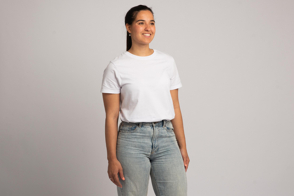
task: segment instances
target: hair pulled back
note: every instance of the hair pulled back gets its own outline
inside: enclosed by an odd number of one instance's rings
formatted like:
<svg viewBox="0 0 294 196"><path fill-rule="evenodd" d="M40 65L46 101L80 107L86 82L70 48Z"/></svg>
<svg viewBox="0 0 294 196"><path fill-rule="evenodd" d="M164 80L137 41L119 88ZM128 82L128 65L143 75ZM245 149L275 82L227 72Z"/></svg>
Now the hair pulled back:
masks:
<svg viewBox="0 0 294 196"><path fill-rule="evenodd" d="M144 10L149 10L154 16L154 14L151 8L150 8L145 5L139 5L134 7L133 7L126 13L125 20L125 25L127 24L132 25L132 24L136 17L139 11ZM132 44L132 40L129 32L127 30L127 38L126 42L127 40L127 45L126 49L127 51L131 48Z"/></svg>

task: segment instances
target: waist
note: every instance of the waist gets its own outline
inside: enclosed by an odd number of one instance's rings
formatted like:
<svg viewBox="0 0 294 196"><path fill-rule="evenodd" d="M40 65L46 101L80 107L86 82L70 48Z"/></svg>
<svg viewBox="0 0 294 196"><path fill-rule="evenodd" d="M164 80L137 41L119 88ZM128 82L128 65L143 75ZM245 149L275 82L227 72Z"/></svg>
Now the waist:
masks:
<svg viewBox="0 0 294 196"><path fill-rule="evenodd" d="M168 121L171 121L169 120L163 119L163 120L151 122L129 122L121 121L121 126L126 125L137 125L141 127L141 126L148 125L153 125L151 124L159 126L165 126Z"/></svg>

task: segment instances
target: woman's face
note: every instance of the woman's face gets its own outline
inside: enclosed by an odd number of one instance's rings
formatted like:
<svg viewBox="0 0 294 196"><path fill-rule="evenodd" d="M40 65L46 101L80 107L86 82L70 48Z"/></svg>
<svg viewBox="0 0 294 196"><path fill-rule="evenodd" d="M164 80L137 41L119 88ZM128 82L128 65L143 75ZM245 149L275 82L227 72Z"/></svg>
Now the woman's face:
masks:
<svg viewBox="0 0 294 196"><path fill-rule="evenodd" d="M148 10L142 10L138 12L138 13L135 20L134 21L131 26L127 24L126 23L126 27L129 33L131 33L132 43L143 44L143 45L148 44L153 40L156 30L155 26L155 22L153 16L153 14Z"/></svg>

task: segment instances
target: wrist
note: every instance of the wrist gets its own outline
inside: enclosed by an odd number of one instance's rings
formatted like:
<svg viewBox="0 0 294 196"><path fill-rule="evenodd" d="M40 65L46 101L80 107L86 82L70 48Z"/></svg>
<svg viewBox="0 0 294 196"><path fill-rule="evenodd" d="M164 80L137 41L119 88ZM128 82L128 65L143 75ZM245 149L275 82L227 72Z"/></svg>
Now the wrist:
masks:
<svg viewBox="0 0 294 196"><path fill-rule="evenodd" d="M108 159L108 163L109 162L117 160L117 157L111 157L106 159Z"/></svg>
<svg viewBox="0 0 294 196"><path fill-rule="evenodd" d="M179 148L182 150L187 150L186 146L185 145L181 146L179 144Z"/></svg>

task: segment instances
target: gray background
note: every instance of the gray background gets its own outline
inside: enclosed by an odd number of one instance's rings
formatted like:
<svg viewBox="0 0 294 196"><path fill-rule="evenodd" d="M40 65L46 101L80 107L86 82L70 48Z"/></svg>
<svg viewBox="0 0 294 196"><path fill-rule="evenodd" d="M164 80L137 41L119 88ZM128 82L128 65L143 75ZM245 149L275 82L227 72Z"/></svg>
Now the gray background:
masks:
<svg viewBox="0 0 294 196"><path fill-rule="evenodd" d="M102 73L109 61L126 50L126 32L124 24L124 16L131 7L142 3L153 8L156 22L156 35L150 46L173 56L176 61L183 86L179 91L179 96L182 112L189 156L191 160L187 173L188 179L188 191L190 196L293 196L294 170L293 144L294 116L294 25L293 1L245 0L203 1L97 1L91 0L68 1L53 0L31 1L1 0L0 9L1 34L0 51L0 121L1 125L0 142L0 196L100 196L116 195L116 186L108 179L104 124L105 114L100 87L102 80ZM150 180L148 196L154 195Z"/></svg>

